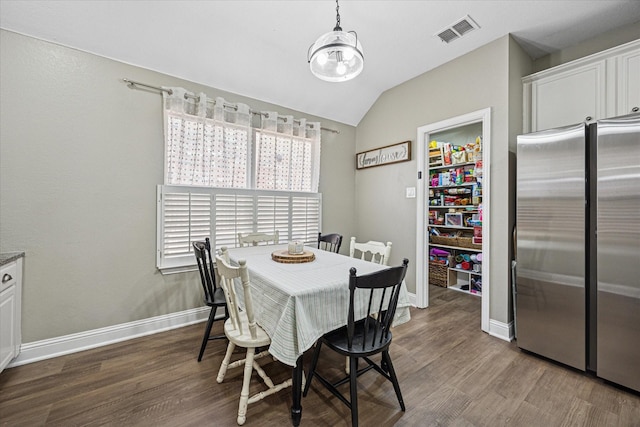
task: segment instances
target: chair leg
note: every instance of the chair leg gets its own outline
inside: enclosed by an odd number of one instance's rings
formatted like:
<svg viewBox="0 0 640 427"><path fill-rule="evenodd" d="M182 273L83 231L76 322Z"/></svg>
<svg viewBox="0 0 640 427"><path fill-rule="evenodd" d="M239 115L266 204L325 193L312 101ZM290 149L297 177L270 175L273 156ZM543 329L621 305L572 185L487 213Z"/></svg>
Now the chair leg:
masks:
<svg viewBox="0 0 640 427"><path fill-rule="evenodd" d="M388 367L386 362L383 357L380 364L381 369L388 374L389 372Z"/></svg>
<svg viewBox="0 0 640 427"><path fill-rule="evenodd" d="M350 358L350 395L351 411L352 427L358 427L358 415L357 392L357 358L352 356Z"/></svg>
<svg viewBox="0 0 640 427"><path fill-rule="evenodd" d="M400 389L397 377L388 351L384 351L382 354L383 361L385 361L390 377L402 411L405 411L405 406L402 395Z"/></svg>
<svg viewBox="0 0 640 427"><path fill-rule="evenodd" d="M218 383L222 383L226 374L232 354L235 348L235 344L229 341L226 353L224 358L219 369L217 380Z"/></svg>
<svg viewBox="0 0 640 427"><path fill-rule="evenodd" d="M322 344L322 341L317 341L312 362L304 387L303 396L306 397L311 384L312 379L315 373L315 371L319 357Z"/></svg>
<svg viewBox="0 0 640 427"><path fill-rule="evenodd" d="M249 389L253 367L253 361L255 352L255 348L248 347L245 362L244 374L242 390L241 392L239 405L237 423L238 425L242 425L245 423L248 403L249 397Z"/></svg>
<svg viewBox="0 0 640 427"><path fill-rule="evenodd" d="M350 374L350 360L349 356L345 356L345 374L348 375ZM356 369L358 365L358 358L356 361Z"/></svg>
<svg viewBox="0 0 640 427"><path fill-rule="evenodd" d="M208 342L212 327L215 317L217 306L212 306L207 323L205 331L198 358L198 362L200 362Z"/></svg>

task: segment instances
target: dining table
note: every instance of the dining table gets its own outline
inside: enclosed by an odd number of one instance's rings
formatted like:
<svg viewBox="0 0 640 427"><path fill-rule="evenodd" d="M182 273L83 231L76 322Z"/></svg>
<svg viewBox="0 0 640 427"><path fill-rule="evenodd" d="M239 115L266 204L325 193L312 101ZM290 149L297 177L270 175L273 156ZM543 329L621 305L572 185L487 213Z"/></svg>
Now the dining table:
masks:
<svg viewBox="0 0 640 427"><path fill-rule="evenodd" d="M292 367L292 396L291 421L294 426L300 425L302 414L301 398L303 371L303 354L324 334L346 325L349 307L349 276L351 268L355 268L358 275L379 271L389 267L375 263L308 246L304 246L307 262L286 262L276 255L286 253L289 245L261 245L238 248L228 248L229 260L237 265L240 260L245 260L250 276L250 286L256 322L264 329L271 339L269 351L272 356L281 362ZM393 325L397 326L410 320L410 302L404 281L400 290L398 304ZM355 298L354 309L356 318L363 318L366 314L366 297Z"/></svg>

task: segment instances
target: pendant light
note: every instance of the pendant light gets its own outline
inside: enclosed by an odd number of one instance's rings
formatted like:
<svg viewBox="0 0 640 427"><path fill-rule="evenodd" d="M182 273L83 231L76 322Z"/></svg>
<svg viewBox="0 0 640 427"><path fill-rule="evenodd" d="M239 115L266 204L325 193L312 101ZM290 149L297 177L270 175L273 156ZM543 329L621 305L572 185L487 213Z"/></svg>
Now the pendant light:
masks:
<svg viewBox="0 0 640 427"><path fill-rule="evenodd" d="M336 25L332 31L325 34L318 38L315 43L311 45L308 51L308 62L312 73L317 77L325 81L332 82L341 82L351 80L357 76L362 72L364 64L363 52L361 44L355 31L344 32L340 26L340 17L338 0L336 0Z"/></svg>

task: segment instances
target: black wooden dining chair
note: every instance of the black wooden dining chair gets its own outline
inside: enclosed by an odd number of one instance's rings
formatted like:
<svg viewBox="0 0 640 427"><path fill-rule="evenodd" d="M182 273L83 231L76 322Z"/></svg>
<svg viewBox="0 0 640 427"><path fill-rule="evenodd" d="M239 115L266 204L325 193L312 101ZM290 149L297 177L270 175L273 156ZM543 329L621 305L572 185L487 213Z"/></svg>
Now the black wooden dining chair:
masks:
<svg viewBox="0 0 640 427"><path fill-rule="evenodd" d="M342 235L334 233L330 234L323 235L320 233L318 233L318 249L321 249L337 253L339 252L343 237Z"/></svg>
<svg viewBox="0 0 640 427"><path fill-rule="evenodd" d="M204 242L200 241L193 242L194 251L197 262L204 293L204 303L211 308L200 350L198 358L198 362L202 361L203 354L209 340L226 339L225 334L211 336L211 331L218 308L221 307L225 309L225 320L229 317L226 308L226 302L224 292L222 288L216 285L214 267L209 238L206 238Z"/></svg>
<svg viewBox="0 0 640 427"><path fill-rule="evenodd" d="M357 389L357 377L373 368L392 383L402 411L406 411L397 377L388 351L392 340L392 334L390 330L398 302L400 289L405 276L409 259L404 259L402 265L357 277L355 268L351 268L349 284L350 295L347 325L326 334L318 340L304 390L303 396L307 395L312 380L316 377L333 394L351 409L352 427L358 427ZM315 371L323 344L340 354L349 358L349 374L340 380L332 383ZM360 320L355 320L354 307L355 298L364 296L367 301L366 317ZM348 382L350 383L350 401L344 397L337 387ZM379 365L372 361L369 356L382 353L381 361ZM368 364L364 368L358 369L358 359L362 359ZM357 292L365 292L358 296Z"/></svg>

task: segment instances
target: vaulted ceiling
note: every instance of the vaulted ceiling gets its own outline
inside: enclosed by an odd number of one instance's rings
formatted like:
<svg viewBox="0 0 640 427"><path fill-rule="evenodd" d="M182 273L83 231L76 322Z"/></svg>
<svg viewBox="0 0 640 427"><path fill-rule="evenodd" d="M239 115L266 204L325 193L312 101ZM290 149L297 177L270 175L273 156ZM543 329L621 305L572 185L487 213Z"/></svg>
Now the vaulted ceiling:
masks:
<svg viewBox="0 0 640 427"><path fill-rule="evenodd" d="M568 47L620 26L640 22L640 0L552 1L367 1L343 0L340 4L341 27L346 31L355 30L363 46L366 68L355 80L341 83L328 83L317 79L310 73L307 62L307 49L320 35L332 30L336 23L336 2L328 0L298 1L114 1L0 0L0 27L138 66L351 125L357 125L371 106L384 91L505 35L511 33L534 59L557 50ZM443 42L435 35L467 15L480 27L449 43Z"/></svg>

